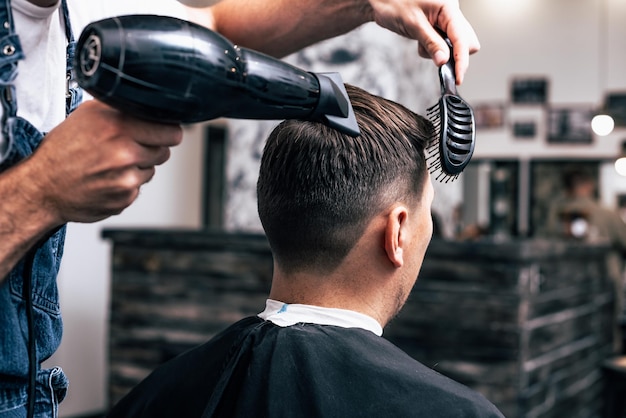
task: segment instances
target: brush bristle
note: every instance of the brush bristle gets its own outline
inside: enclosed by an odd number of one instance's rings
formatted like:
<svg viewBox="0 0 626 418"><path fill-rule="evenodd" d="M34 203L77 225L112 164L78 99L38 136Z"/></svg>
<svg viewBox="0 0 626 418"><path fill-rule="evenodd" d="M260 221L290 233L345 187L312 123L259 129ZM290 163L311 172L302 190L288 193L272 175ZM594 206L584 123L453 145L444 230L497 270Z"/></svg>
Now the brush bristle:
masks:
<svg viewBox="0 0 626 418"><path fill-rule="evenodd" d="M427 108L427 116L430 120L432 124L431 134L425 149L426 153L426 160L429 171L436 181L447 183L454 181L459 177L459 174L449 174L445 172L442 162L441 145L441 108L439 103Z"/></svg>

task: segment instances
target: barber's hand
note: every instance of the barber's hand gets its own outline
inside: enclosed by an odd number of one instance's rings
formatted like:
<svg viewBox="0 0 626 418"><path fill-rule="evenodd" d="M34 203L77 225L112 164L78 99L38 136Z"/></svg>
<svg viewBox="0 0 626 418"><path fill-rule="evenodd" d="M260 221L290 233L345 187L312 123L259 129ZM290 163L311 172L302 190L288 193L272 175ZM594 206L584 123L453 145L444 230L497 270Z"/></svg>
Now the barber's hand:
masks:
<svg viewBox="0 0 626 418"><path fill-rule="evenodd" d="M149 181L155 173L155 166L164 163L170 156L169 147L177 145L182 141L182 130L180 126L153 123L126 116L95 99L82 104L62 123L50 132L28 162L31 166L31 179L41 196L41 201L59 223L73 222L94 222L121 212L135 200L139 193L140 186Z"/></svg>
<svg viewBox="0 0 626 418"><path fill-rule="evenodd" d="M480 46L477 36L473 29L460 10L458 0L369 0L374 14L373 18L377 24L408 38L417 40L419 45L418 49L421 56L432 59L437 66L445 64L449 58L449 49L444 41L434 28L435 25L445 32L453 45L456 68L456 83L460 85L469 65L469 55L478 51Z"/></svg>

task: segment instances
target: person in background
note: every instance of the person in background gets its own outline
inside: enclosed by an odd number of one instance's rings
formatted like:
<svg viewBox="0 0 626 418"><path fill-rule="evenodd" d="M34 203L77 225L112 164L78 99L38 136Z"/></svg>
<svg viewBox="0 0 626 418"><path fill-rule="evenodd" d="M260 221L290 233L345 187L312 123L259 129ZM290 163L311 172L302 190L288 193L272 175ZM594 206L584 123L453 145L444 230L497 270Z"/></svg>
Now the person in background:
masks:
<svg viewBox="0 0 626 418"><path fill-rule="evenodd" d="M429 369L382 337L383 327L401 310L418 276L433 230L431 208L434 192L423 152L433 124L402 106L351 86L346 86L362 135L356 139L314 122L287 120L272 131L264 148L257 187L259 215L274 257L274 271L270 293L263 313L239 321L203 345L183 354L158 368L112 408L109 418L187 416L220 417L278 416L395 417L502 417L497 408L476 392Z"/></svg>
<svg viewBox="0 0 626 418"><path fill-rule="evenodd" d="M621 325L621 319L624 303L624 265L623 261L626 254L626 224L622 219L617 211L605 207L599 203L596 196L597 188L596 181L589 171L582 167L574 166L563 171L562 181L565 192L565 196L551 205L546 228L546 235L553 237L572 239L594 243L606 243L612 248L607 260L608 273L615 286L615 310L614 349L615 353L621 353L623 349Z"/></svg>
<svg viewBox="0 0 626 418"><path fill-rule="evenodd" d="M173 0L3 0L0 5L2 47L0 51L1 126L0 145L0 316L0 417L54 416L67 388L67 380L61 369L40 370L40 364L54 353L60 344L62 325L56 278L62 256L66 223L71 222L92 223L120 213L135 200L142 185L151 179L157 166L168 160L171 148L182 141L182 127L148 122L123 114L96 100L82 101L81 91L72 84L72 63L76 37L88 23L107 17L125 14L161 14L191 20L217 31L239 45L280 57L314 43L349 31L364 23L374 21L381 26L418 41L419 52L440 66L449 59L449 49L435 30L435 25L446 31L454 45L457 71L457 83L461 83L469 62L469 55L479 49L477 37L455 0L292 0L224 0L211 7L190 7Z"/></svg>

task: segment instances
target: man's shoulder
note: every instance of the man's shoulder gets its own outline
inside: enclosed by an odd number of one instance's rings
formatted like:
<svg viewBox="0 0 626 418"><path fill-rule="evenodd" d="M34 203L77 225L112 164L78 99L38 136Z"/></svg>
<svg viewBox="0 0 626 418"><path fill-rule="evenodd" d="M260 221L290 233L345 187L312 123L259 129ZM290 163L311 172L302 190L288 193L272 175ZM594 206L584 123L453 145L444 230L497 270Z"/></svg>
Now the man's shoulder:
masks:
<svg viewBox="0 0 626 418"><path fill-rule="evenodd" d="M497 408L480 394L424 365L384 338L362 329L308 324L277 330L282 336L281 357L293 365L299 374L304 374L317 384L310 389L315 391L325 387L333 387L335 398L340 404L329 408L357 408L366 416L409 416L417 411L424 416L452 416L454 411L466 411L467 417L502 417Z"/></svg>
<svg viewBox="0 0 626 418"><path fill-rule="evenodd" d="M241 340L247 333L263 321L257 317L246 317L225 329L206 342L191 349L181 354L156 368L149 376L140 383L116 405L109 413L108 418L129 417L200 416L213 389L217 384L229 358L234 352Z"/></svg>

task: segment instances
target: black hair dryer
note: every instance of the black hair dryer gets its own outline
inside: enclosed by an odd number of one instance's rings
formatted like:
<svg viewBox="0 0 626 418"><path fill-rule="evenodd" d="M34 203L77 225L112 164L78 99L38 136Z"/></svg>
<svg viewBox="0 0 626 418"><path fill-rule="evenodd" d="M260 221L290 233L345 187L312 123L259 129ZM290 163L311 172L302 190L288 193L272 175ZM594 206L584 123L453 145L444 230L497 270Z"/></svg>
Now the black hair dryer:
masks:
<svg viewBox="0 0 626 418"><path fill-rule="evenodd" d="M318 121L351 136L359 136L359 129L341 77L338 73L310 73L262 53L236 46L219 34L196 24L175 18L151 15L128 15L110 18L91 23L83 31L78 42L74 68L78 84L94 97L120 110L141 118L168 123L193 123L222 117L245 119L296 119Z"/></svg>

